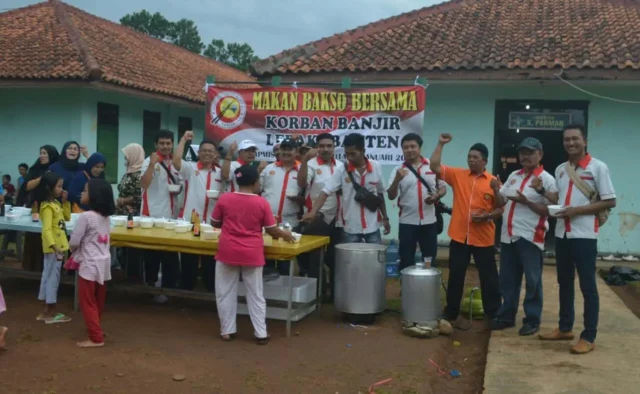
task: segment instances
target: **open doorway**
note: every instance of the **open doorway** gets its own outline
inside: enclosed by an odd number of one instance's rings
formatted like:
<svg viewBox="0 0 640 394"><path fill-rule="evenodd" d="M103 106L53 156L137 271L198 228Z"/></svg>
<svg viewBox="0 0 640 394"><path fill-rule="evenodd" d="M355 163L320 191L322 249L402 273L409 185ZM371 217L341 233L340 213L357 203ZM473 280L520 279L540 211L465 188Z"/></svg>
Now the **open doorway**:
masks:
<svg viewBox="0 0 640 394"><path fill-rule="evenodd" d="M587 133L589 101L547 101L522 99L524 100L497 100L495 109L494 158L493 174L499 177L502 182L506 181L510 173L520 168L517 155L517 147L521 141L528 137L537 138L542 143L544 150L542 164L547 172L554 176L555 169L567 159L563 146L562 130L569 124L578 124L583 126ZM548 252L554 250L555 236L554 238L555 219L549 218L550 229L546 237L545 248ZM497 226L496 240L499 242L501 228Z"/></svg>

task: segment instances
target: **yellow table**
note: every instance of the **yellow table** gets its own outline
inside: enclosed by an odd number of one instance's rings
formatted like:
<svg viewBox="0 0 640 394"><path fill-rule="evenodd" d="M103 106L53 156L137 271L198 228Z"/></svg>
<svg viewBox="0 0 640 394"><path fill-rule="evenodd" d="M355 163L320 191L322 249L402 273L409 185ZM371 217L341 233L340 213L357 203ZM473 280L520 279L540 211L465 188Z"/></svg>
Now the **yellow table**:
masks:
<svg viewBox="0 0 640 394"><path fill-rule="evenodd" d="M178 252L203 255L213 255L217 252L218 241L208 240L193 236L191 232L183 233L157 228L145 229L141 228L127 229L123 227L113 227L111 231L110 242L113 247L127 247L152 250ZM272 260L291 261L299 255L313 250L320 249L320 261L323 261L324 250L330 241L330 237L303 235L299 243L290 243L274 240L272 246L265 246L265 257ZM289 338L291 332L292 310L292 292L293 264L290 263L288 290L287 319L286 331ZM310 305L302 306L310 311L319 308L321 304L323 269L324 264L320 264L317 292L317 298L313 304L313 309L309 309Z"/></svg>

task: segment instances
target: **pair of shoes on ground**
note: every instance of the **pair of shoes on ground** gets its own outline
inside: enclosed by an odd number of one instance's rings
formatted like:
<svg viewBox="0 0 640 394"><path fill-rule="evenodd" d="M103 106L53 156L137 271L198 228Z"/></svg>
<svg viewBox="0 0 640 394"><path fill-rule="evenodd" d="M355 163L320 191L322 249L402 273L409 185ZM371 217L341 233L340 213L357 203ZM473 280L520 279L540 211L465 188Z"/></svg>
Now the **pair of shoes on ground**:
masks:
<svg viewBox="0 0 640 394"><path fill-rule="evenodd" d="M515 327L515 323L509 322L509 321L493 319L490 323L490 327L492 331L501 330L510 328ZM539 331L539 326L533 326L528 324L524 324L517 333L521 336L529 336L533 335Z"/></svg>
<svg viewBox="0 0 640 394"><path fill-rule="evenodd" d="M571 331L565 332L561 331L557 328L551 332L546 334L539 334L539 339L543 340L552 341L573 340L575 335ZM595 344L591 343L581 337L579 340L570 350L572 354L585 354L595 350Z"/></svg>
<svg viewBox="0 0 640 394"><path fill-rule="evenodd" d="M270 338L270 336L269 335L265 336L267 337L261 338L256 337L256 343L259 345L265 345L269 342ZM236 338L236 334L234 333L232 334L221 335L221 340L227 342L234 340Z"/></svg>

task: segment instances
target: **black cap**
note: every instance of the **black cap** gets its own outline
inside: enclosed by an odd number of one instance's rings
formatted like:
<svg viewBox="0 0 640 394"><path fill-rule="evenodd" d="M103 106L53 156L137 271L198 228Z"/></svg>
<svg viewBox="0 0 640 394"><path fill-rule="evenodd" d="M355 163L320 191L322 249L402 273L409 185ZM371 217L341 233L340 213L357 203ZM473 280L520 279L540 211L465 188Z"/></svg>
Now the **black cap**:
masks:
<svg viewBox="0 0 640 394"><path fill-rule="evenodd" d="M543 147L541 143L538 139L531 137L527 137L518 145L517 150L519 150L523 148L542 151Z"/></svg>
<svg viewBox="0 0 640 394"><path fill-rule="evenodd" d="M294 141L290 139L286 139L280 143L280 149L293 150L297 148L298 146Z"/></svg>

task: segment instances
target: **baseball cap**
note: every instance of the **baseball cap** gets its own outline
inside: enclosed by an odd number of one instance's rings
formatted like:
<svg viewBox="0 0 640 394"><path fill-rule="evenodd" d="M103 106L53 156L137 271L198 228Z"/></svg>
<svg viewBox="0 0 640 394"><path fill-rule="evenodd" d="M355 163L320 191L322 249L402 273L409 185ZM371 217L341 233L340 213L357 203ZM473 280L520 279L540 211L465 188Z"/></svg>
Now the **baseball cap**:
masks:
<svg viewBox="0 0 640 394"><path fill-rule="evenodd" d="M244 140L240 142L238 146L238 150L245 150L251 148L255 148L257 151L258 149L258 145L257 147L256 143L251 140Z"/></svg>
<svg viewBox="0 0 640 394"><path fill-rule="evenodd" d="M518 145L517 150L519 150L523 148L542 151L543 147L541 143L538 139L531 137L527 137Z"/></svg>

